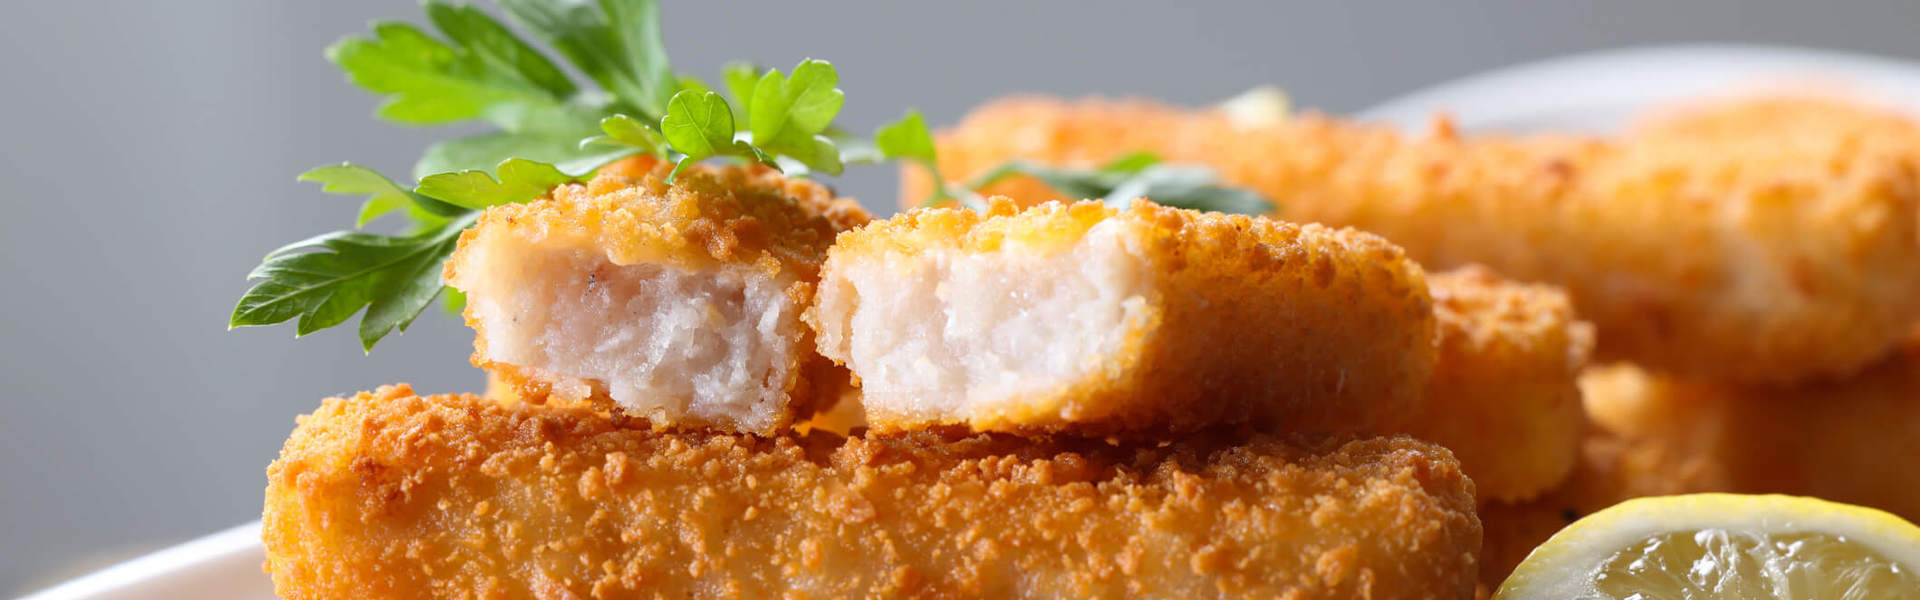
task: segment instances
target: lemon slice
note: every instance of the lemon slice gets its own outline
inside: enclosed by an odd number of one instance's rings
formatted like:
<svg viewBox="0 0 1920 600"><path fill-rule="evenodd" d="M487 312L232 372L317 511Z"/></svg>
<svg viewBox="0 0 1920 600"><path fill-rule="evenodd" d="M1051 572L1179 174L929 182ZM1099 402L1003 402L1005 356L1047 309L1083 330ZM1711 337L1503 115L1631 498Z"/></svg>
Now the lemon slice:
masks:
<svg viewBox="0 0 1920 600"><path fill-rule="evenodd" d="M1723 494L1699 494L1630 500L1593 514L1563 529L1534 551L1499 588L1494 600L1573 599L1693 600L1722 598L1819 600L1836 599L1920 598L1920 528L1883 511L1809 498Z"/></svg>

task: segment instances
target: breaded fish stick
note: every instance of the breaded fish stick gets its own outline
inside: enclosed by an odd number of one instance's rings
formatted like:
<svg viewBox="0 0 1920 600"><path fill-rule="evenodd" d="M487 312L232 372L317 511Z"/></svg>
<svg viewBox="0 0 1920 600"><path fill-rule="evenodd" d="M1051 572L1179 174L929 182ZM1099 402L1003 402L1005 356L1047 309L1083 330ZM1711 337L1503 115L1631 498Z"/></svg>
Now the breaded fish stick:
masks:
<svg viewBox="0 0 1920 600"><path fill-rule="evenodd" d="M1580 441L1587 426L1577 379L1593 343L1592 327L1576 317L1564 292L1552 286L1522 284L1505 280L1477 265L1427 276L1438 322L1438 359L1423 407L1387 430L1405 433L1451 448L1475 483L1481 499L1521 500L1538 494L1562 482L1578 459Z"/></svg>
<svg viewBox="0 0 1920 600"><path fill-rule="evenodd" d="M1920 520L1920 473L1912 465L1920 453L1920 339L1852 380L1768 389L1669 379L1623 365L1590 370L1580 381L1595 429L1586 442L1583 459L1565 483L1542 497L1526 502L1483 502L1481 513L1486 533L1481 565L1484 584L1495 587L1533 548L1572 521L1620 501L1643 496L1706 492L1773 493L1809 496L1882 509L1909 520Z"/></svg>
<svg viewBox="0 0 1920 600"><path fill-rule="evenodd" d="M870 218L859 206L810 181L784 179L770 169L754 167L694 167L665 184L671 164L644 156L605 167L590 183L559 186L548 198L490 208L464 236L446 268L447 283L468 294L467 322L477 331L474 363L497 374L528 400L593 401L662 423L770 434L836 399L846 384L845 372L817 355L800 314L810 302L819 264L836 234Z"/></svg>
<svg viewBox="0 0 1920 600"><path fill-rule="evenodd" d="M848 366L860 382L867 423L879 432L962 423L980 431L1069 431L1078 435L1167 434L1239 422L1295 430L1363 430L1397 418L1420 400L1434 361L1434 318L1421 269L1394 246L1370 234L1263 219L1172 209L1138 200L1125 210L1095 202L1051 203L1023 210L998 200L985 212L956 208L917 210L840 235L823 268L817 303L808 314L822 354Z"/></svg>
<svg viewBox="0 0 1920 600"><path fill-rule="evenodd" d="M1684 459L1689 466L1685 479L1703 491L1805 495L1881 509L1920 522L1920 450L1920 339L1863 373L1847 381L1805 384L1789 388L1760 388L1659 377L1626 366L1597 370L1582 378L1592 420L1632 444Z"/></svg>
<svg viewBox="0 0 1920 600"><path fill-rule="evenodd" d="M1014 99L982 107L939 139L940 166L952 178L973 176L1011 158L1089 166L1136 151L1153 151L1169 162L1207 164L1227 180L1261 191L1287 220L1355 227L1387 237L1429 268L1442 269L1476 261L1518 280L1566 286L1581 314L1598 325L1601 355L1690 376L1778 383L1854 373L1885 354L1920 317L1920 218L1915 164L1920 130L1906 117L1844 102L1806 99L1759 100L1697 108L1617 138L1458 136L1443 122L1427 135L1406 136L1391 128L1310 116L1272 123L1237 122L1224 111L1190 111L1139 102ZM1036 203L1059 195L1027 178L989 187L986 191ZM906 202L926 197L924 176L908 168Z"/></svg>
<svg viewBox="0 0 1920 600"><path fill-rule="evenodd" d="M1470 484L1444 449L1402 437L1352 440L1198 435L1168 444L1117 446L1098 441L1000 436L945 437L926 431L884 438L774 437L636 428L582 406L506 406L475 396L418 397L401 385L326 403L301 423L270 470L263 523L268 568L282 598L855 598L866 597L1465 598L1471 594L1480 535Z"/></svg>

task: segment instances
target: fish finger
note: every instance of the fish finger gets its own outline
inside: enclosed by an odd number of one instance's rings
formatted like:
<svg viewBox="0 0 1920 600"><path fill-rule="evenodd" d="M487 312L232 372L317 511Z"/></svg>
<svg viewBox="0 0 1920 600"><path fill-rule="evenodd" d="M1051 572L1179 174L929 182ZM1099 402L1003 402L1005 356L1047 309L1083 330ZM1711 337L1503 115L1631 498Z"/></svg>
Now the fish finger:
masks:
<svg viewBox="0 0 1920 600"><path fill-rule="evenodd" d="M418 396L402 385L327 402L301 422L269 470L263 526L268 569L282 598L929 597L1056 598L1469 598L1481 534L1470 483L1443 448L1408 438L1275 437L1214 432L1163 444L1119 445L1100 440L925 432L848 439L823 433L769 437L654 427L582 406L501 404L476 396Z"/></svg>
<svg viewBox="0 0 1920 600"><path fill-rule="evenodd" d="M1887 353L1920 317L1920 127L1903 115L1837 99L1771 98L1722 102L1674 112L1618 137L1461 135L1443 120L1424 135L1315 115L1251 122L1221 110L1185 110L1146 102L1020 98L985 105L938 138L939 166L951 179L973 177L1011 158L1087 168L1138 151L1214 169L1225 181L1264 193L1286 220L1353 227L1381 235L1431 269L1481 262L1510 278L1563 285L1581 314L1599 328L1599 356L1686 376L1779 384L1855 373ZM1024 177L989 186L983 191L1031 203L1062 197L1036 180ZM926 177L906 167L903 200L912 204L926 196Z"/></svg>

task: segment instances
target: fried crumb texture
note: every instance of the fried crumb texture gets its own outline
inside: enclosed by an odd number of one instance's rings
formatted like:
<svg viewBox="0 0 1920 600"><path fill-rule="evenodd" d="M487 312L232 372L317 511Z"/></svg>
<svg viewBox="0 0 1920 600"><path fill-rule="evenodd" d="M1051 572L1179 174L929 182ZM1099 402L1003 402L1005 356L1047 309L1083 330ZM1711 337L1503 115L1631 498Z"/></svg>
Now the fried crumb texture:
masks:
<svg viewBox="0 0 1920 600"><path fill-rule="evenodd" d="M1685 376L1780 384L1853 374L1887 353L1920 315L1920 129L1907 115L1843 99L1781 96L1727 99L1667 111L1616 137L1461 135L1444 119L1422 134L1310 114L1254 123L1220 110L1184 109L1140 101L1013 98L983 106L938 138L940 165L947 176L962 180L1014 158L1071 166L1093 166L1129 153L1150 150L1169 162L1205 164L1230 182L1264 193L1285 219L1354 227L1381 235L1433 270L1481 262L1510 277L1565 286L1581 314L1599 327L1599 355ZM1063 197L1033 178L1014 178L985 189L1029 204ZM925 198L926 178L915 168L903 170L903 203Z"/></svg>
<svg viewBox="0 0 1920 600"><path fill-rule="evenodd" d="M1920 454L1920 338L1915 338L1865 372L1847 380L1809 383L1788 387L1746 386L1662 376L1624 365L1597 369L1582 378L1593 422L1633 444L1640 452L1667 458L1639 462L1677 466L1664 477L1657 470L1635 469L1636 479L1660 479L1681 482L1694 490L1805 495L1883 509L1908 520L1920 521L1920 472L1909 463Z"/></svg>
<svg viewBox="0 0 1920 600"><path fill-rule="evenodd" d="M1252 217L1174 209L1139 200L1122 209L1097 202L1049 203L1024 209L998 199L985 211L951 208L916 210L842 234L828 255L816 304L809 313L822 354L848 366L861 385L868 425L883 432L959 423L978 430L1160 437L1225 424L1245 423L1285 430L1363 430L1395 417L1419 401L1434 364L1434 316L1421 269L1391 243L1366 233Z"/></svg>
<svg viewBox="0 0 1920 600"><path fill-rule="evenodd" d="M511 236L532 242L583 243L598 249L616 264L657 262L692 268L722 264L747 264L773 271L791 271L806 279L815 272L837 233L869 221L872 217L851 199L837 198L829 188L809 179L787 178L766 166L696 165L682 172L671 184L666 179L674 164L643 155L603 166L589 182L560 185L542 200L491 207L478 226L462 237ZM457 279L457 262L448 266L449 279Z"/></svg>
<svg viewBox="0 0 1920 600"><path fill-rule="evenodd" d="M1785 387L1762 387L1670 378L1622 364L1591 369L1580 378L1592 424L1574 473L1544 496L1523 502L1484 501L1481 511L1486 533L1481 568L1484 585L1495 588L1533 548L1573 521L1619 502L1636 497L1711 492L1810 496L1883 510L1920 523L1920 473L1909 460L1920 453L1920 336L1853 379Z"/></svg>
<svg viewBox="0 0 1920 600"><path fill-rule="evenodd" d="M648 428L583 407L502 404L472 395L418 397L404 385L326 402L300 423L270 471L263 522L268 568L283 598L1056 598L1465 598L1471 596L1481 533L1471 487L1446 449L1407 438L1272 437L1206 433L1163 444L1127 446L1080 439L925 432L852 439L823 434L764 437Z"/></svg>
<svg viewBox="0 0 1920 600"><path fill-rule="evenodd" d="M1388 430L1410 435L1451 448L1475 483L1481 498L1513 501L1532 497L1562 482L1577 462L1586 421L1577 380L1594 343L1592 325L1578 319L1565 293L1555 286L1519 283L1502 278L1483 266L1472 265L1427 277L1437 316L1439 354L1425 404Z"/></svg>
<svg viewBox="0 0 1920 600"><path fill-rule="evenodd" d="M871 218L853 201L836 197L824 186L757 166L694 166L667 184L671 163L638 156L603 167L589 183L560 185L547 198L490 208L462 237L444 272L448 284L467 293L466 321L477 331L473 361L527 401L590 402L662 423L770 434L830 404L848 386L844 370L817 356L801 314L811 301L820 263L837 234Z"/></svg>

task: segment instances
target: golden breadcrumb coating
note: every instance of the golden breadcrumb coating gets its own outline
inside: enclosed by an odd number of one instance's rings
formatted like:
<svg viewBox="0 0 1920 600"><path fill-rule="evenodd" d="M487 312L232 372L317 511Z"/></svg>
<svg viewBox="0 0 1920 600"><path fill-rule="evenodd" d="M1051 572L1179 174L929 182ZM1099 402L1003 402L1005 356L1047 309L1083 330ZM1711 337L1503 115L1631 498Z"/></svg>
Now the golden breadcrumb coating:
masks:
<svg viewBox="0 0 1920 600"><path fill-rule="evenodd" d="M1912 463L1920 457L1920 340L1915 340L1865 372L1845 381L1809 383L1787 388L1762 388L1660 377L1627 366L1596 370L1582 379L1592 420L1633 444L1684 459L1690 469L1685 479L1708 491L1805 495L1881 509L1920 522L1920 470Z"/></svg>
<svg viewBox="0 0 1920 600"><path fill-rule="evenodd" d="M579 407L524 405L506 407L476 396L417 397L404 385L325 403L304 418L269 471L263 525L268 569L282 598L1030 598L1465 598L1471 595L1480 536L1470 482L1443 448L1405 438L1359 439L1202 435L1172 443L1124 446L1089 440L914 432L902 436L846 439L826 434L771 437L653 429Z"/></svg>
<svg viewBox="0 0 1920 600"><path fill-rule="evenodd" d="M1789 388L1766 388L1670 379L1624 365L1591 369L1580 379L1594 429L1588 438L1581 463L1560 487L1535 500L1515 503L1483 502L1480 514L1487 530L1481 564L1483 583L1493 588L1535 547L1570 522L1618 502L1637 497L1705 492L1772 493L1809 496L1886 510L1908 520L1920 521L1920 476L1911 464L1920 454L1920 340L1915 340L1863 373L1847 381L1805 384Z"/></svg>
<svg viewBox="0 0 1920 600"><path fill-rule="evenodd" d="M847 387L845 371L812 352L811 331L797 320L799 312L810 302L820 263L836 234L872 218L853 201L836 198L828 188L804 179L785 179L773 170L757 166L694 166L669 185L664 181L673 164L642 155L605 166L588 183L557 186L549 196L530 202L492 207L463 236L445 268L445 279L454 287L471 292L476 285L512 290L544 287L526 265L500 266L501 257L541 252L590 256L570 264L606 265L581 269L573 278L589 282L582 295L611 293L607 270L636 265L652 265L698 274L723 266L754 274L784 287L780 293L791 307L790 325L769 337L764 325L754 339L774 337L795 349L765 374L742 375L763 378L775 401L787 404L774 418L761 420L635 412L662 422L771 433L832 403ZM465 320L477 331L473 361L527 401L588 401L612 408L608 381L557 372L492 356L488 322L476 308L494 300L470 294ZM563 343L591 346L616 336L603 335ZM743 320L763 319L749 308ZM709 321L721 318L708 307Z"/></svg>
<svg viewBox="0 0 1920 600"><path fill-rule="evenodd" d="M489 235L509 235L555 242L581 240L596 246L617 264L655 262L694 267L723 263L755 265L770 272L794 272L805 280L814 275L837 233L867 222L872 217L853 200L835 197L832 190L812 180L786 177L764 166L695 165L682 172L672 185L665 182L674 164L644 154L602 167L588 183L557 186L549 197L522 204L508 204L489 209L477 226L463 234L463 242ZM448 264L448 279L456 279L458 260Z"/></svg>
<svg viewBox="0 0 1920 600"><path fill-rule="evenodd" d="M487 372L486 386L482 395L487 398L506 405L512 405L523 401L516 387L494 372Z"/></svg>
<svg viewBox="0 0 1920 600"><path fill-rule="evenodd" d="M816 305L808 313L823 354L849 367L862 384L867 424L880 432L963 423L979 431L1070 432L1081 435L1158 435L1242 422L1288 430L1362 431L1398 417L1421 399L1434 361L1434 316L1421 269L1392 244L1370 234L1252 217L1174 209L1138 200L1125 210L1094 202L1048 203L1023 210L997 199L986 212L955 208L915 210L842 234L828 256ZM949 383L903 374L915 365L885 364L869 355L873 332L926 331L925 337L899 342L909 352L951 342L967 302L987 303L1008 316L1051 310L1050 325L1083 320L1111 305L1118 323L1091 334L1122 330L1113 346L1068 358L1071 368L1001 377L1000 372L967 374L979 381L961 380L964 402L936 407L924 399ZM1053 259L1069 271L1090 272L1099 266L1074 253L1103 243L1125 249L1093 258L1131 273L1131 288L1105 296L1101 305L1047 305L1065 279L1023 272L1009 266ZM950 359L952 363L1038 363L1009 349L1011 333L996 331L987 344ZM929 306L889 303L887 293L901 285L941 290L945 304ZM993 260L984 283L941 277L937 266ZM1037 336L1045 353L1084 346L1079 334L1055 332ZM859 284L857 272L884 274ZM986 294L982 298L954 300L965 293Z"/></svg>
<svg viewBox="0 0 1920 600"><path fill-rule="evenodd" d="M1425 405L1391 429L1451 448L1475 483L1481 499L1521 500L1558 485L1576 463L1586 421L1576 380L1593 344L1592 326L1577 319L1564 292L1552 286L1522 284L1501 279L1488 269L1476 265L1427 276L1437 316L1439 354Z"/></svg>
<svg viewBox="0 0 1920 600"><path fill-rule="evenodd" d="M1792 97L1725 102L1668 115L1617 138L1459 136L1444 119L1423 136L1309 114L1265 125L1237 122L1224 112L1178 109L1144 102L1021 98L983 106L939 139L940 166L948 177L967 178L1013 157L1049 163L1093 165L1136 151L1153 151L1168 161L1209 165L1227 180L1269 195L1284 219L1360 228L1387 237L1429 268L1444 269L1476 261L1517 279L1566 286L1581 314L1598 325L1600 355L1691 376L1778 383L1853 373L1884 354L1920 316L1920 216L1915 167L1920 130L1905 116L1842 101ZM1059 196L1033 179L993 185L986 191L1033 203ZM907 167L903 202L924 198L925 176Z"/></svg>

